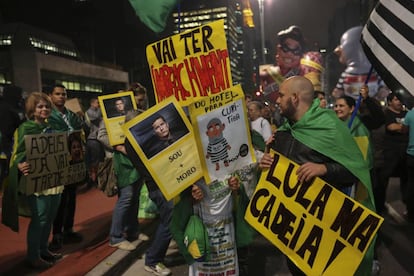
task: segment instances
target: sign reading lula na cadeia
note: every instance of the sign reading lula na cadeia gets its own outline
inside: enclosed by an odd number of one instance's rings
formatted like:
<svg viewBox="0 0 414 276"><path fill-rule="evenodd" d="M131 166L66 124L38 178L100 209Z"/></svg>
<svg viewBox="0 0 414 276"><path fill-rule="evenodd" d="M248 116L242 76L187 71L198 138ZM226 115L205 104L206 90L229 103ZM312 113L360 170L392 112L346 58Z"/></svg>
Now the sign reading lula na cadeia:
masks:
<svg viewBox="0 0 414 276"><path fill-rule="evenodd" d="M279 153L272 151L274 160L270 168L262 172L260 181L251 199L245 215L246 220L259 232L291 259L306 275L353 275L371 244L375 235L383 221L383 218L319 178L315 178L307 182L299 182L296 175L299 165L290 160Z"/></svg>

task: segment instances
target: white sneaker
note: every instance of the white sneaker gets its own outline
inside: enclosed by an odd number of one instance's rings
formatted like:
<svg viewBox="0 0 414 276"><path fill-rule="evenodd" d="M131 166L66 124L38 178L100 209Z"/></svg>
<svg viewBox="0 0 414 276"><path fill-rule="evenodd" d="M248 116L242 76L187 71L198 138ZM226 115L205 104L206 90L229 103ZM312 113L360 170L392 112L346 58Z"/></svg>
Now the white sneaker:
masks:
<svg viewBox="0 0 414 276"><path fill-rule="evenodd" d="M114 244L109 243L110 248L111 247L115 247L122 250L129 251L134 251L136 248L136 246L128 241L126 240L125 240L118 243Z"/></svg>
<svg viewBox="0 0 414 276"><path fill-rule="evenodd" d="M162 276L166 276L171 274L171 270L166 267L163 263L160 262L156 264L157 265L149 266L145 265L144 269L149 272L151 272L155 274L155 275Z"/></svg>
<svg viewBox="0 0 414 276"><path fill-rule="evenodd" d="M138 237L139 240L144 241L148 241L150 239L149 236L145 235L147 234L140 233Z"/></svg>

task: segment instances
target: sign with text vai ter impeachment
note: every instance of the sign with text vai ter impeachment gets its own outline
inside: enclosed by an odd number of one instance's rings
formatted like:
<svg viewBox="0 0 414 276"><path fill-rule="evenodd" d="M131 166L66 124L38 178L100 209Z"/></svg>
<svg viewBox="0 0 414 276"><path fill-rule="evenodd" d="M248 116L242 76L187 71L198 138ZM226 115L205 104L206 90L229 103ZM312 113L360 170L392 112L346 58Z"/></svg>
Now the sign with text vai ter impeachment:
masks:
<svg viewBox="0 0 414 276"><path fill-rule="evenodd" d="M245 218L252 226L285 254L307 275L353 275L361 262L382 222L383 218L325 182L319 178L315 178L308 182L298 182L296 174L299 165L290 160L279 153L272 151L274 162L269 169L262 172L260 180L246 211Z"/></svg>
<svg viewBox="0 0 414 276"><path fill-rule="evenodd" d="M155 43L148 45L146 51L157 104L170 96L174 96L181 105L185 106L191 103L193 98L208 96L212 94L216 94L231 87L232 83L230 67L230 63L224 27L224 20L219 20L173 36L168 37Z"/></svg>

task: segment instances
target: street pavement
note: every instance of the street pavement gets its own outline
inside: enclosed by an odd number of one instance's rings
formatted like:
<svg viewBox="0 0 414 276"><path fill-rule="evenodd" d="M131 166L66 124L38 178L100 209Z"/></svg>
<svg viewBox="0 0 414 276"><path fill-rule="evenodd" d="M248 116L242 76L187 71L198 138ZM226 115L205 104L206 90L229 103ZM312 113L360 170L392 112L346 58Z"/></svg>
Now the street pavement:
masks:
<svg viewBox="0 0 414 276"><path fill-rule="evenodd" d="M21 229L19 233L15 233L1 223L0 228L0 275L11 275L15 276L26 275L61 275L76 276L80 275L95 276L108 275L137 276L148 276L153 275L144 270L143 256L151 241L144 242L136 240L137 250L130 252L119 250L108 246L108 236L112 212L117 197L108 198L101 191L94 189L80 189L77 200L77 209L75 217L75 230L83 234L84 240L77 244L65 244L62 251L64 258L49 269L44 271L34 271L27 268L24 264L26 248L26 234L29 218L20 218ZM389 212L385 216L385 221L381 229L379 237L380 243L378 251L381 268L380 276L405 276L414 275L414 224L406 223L402 217L404 207L400 199L398 179L391 179L387 195L388 208ZM254 276L290 276L283 254L262 237L258 237L250 247L249 269ZM172 248L168 252L165 263L170 267L174 275L188 275L188 267L183 261L176 249ZM156 222L143 228L143 232L151 236L156 226Z"/></svg>
<svg viewBox="0 0 414 276"><path fill-rule="evenodd" d="M84 275L98 264L109 255L113 253L116 249L108 246L108 235L110 226L112 211L117 197L107 197L100 191L96 189L87 189L86 185L79 188L77 199L77 207L75 215L75 221L74 230L80 232L84 238L81 243L73 244L65 244L60 252L64 255L63 259L55 264L52 268L44 271L34 271L26 267L25 263L26 247L26 236L28 224L31 219L22 217L19 218L20 230L17 234L0 223L0 275L70 275Z"/></svg>

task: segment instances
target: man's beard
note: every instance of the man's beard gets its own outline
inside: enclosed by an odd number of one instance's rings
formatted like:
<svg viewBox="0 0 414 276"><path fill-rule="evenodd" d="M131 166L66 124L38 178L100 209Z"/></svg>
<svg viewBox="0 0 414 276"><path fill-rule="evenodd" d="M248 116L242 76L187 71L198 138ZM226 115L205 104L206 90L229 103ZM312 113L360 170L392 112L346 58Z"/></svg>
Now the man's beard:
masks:
<svg viewBox="0 0 414 276"><path fill-rule="evenodd" d="M288 120L292 120L294 116L295 112L295 108L292 102L292 99L289 99L286 105L286 108L281 109L281 115L288 119Z"/></svg>

